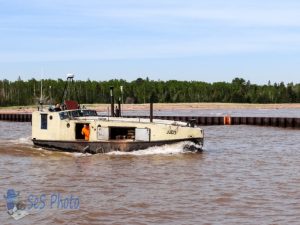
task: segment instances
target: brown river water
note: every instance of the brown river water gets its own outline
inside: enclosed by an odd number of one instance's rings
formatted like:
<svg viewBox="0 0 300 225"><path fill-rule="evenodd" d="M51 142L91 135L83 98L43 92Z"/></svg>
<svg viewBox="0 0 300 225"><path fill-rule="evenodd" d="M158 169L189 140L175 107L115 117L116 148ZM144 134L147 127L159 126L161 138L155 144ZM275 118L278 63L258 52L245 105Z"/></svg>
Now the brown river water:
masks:
<svg viewBox="0 0 300 225"><path fill-rule="evenodd" d="M56 224L218 224L300 224L300 130L250 126L205 126L205 138L204 151L200 153L187 153L182 150L183 143L167 146L150 148L142 151L124 154L117 153L93 155L53 152L33 147L31 141L31 124L27 123L0 122L0 224L39 224L43 225ZM19 220L14 220L7 212L6 200L4 196L10 188L19 192L19 200L25 205L28 215Z"/></svg>

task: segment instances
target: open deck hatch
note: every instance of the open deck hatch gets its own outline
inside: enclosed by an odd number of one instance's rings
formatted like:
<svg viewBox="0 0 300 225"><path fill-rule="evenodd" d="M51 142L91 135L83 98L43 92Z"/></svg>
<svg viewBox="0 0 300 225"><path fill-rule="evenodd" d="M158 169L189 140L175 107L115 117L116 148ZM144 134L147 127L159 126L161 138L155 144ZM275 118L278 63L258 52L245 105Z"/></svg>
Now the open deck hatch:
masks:
<svg viewBox="0 0 300 225"><path fill-rule="evenodd" d="M135 140L135 127L109 127L109 139L112 140L129 139Z"/></svg>

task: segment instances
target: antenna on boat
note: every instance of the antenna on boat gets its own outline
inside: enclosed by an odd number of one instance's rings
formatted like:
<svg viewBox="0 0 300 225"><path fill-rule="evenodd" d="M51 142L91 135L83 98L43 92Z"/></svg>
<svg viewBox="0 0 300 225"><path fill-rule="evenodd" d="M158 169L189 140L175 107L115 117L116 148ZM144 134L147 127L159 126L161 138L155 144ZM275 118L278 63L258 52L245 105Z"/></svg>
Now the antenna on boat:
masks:
<svg viewBox="0 0 300 225"><path fill-rule="evenodd" d="M53 104L52 97L52 86L50 84L49 88L50 102L51 106Z"/></svg>
<svg viewBox="0 0 300 225"><path fill-rule="evenodd" d="M123 102L123 86L120 86L121 98L121 104L125 104Z"/></svg>
<svg viewBox="0 0 300 225"><path fill-rule="evenodd" d="M41 85L40 98L40 104L42 104L43 98L43 83L41 78Z"/></svg>
<svg viewBox="0 0 300 225"><path fill-rule="evenodd" d="M40 96L39 103L41 107L41 111L43 111L43 83L41 78L41 85Z"/></svg>
<svg viewBox="0 0 300 225"><path fill-rule="evenodd" d="M42 108L43 106L43 80L41 77L41 84L40 97L39 102ZM42 67L42 78L44 75L44 70Z"/></svg>

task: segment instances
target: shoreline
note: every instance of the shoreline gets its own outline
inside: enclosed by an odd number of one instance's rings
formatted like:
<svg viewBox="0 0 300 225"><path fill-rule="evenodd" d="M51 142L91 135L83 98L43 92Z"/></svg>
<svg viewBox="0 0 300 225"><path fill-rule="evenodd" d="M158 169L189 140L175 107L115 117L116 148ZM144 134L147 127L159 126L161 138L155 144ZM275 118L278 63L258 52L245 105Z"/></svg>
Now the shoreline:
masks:
<svg viewBox="0 0 300 225"><path fill-rule="evenodd" d="M272 109L276 110L277 109L300 109L300 103L291 103L269 104L259 104L237 103L154 103L154 110L186 110L191 109L212 110L242 109ZM0 107L0 113L30 113L36 110L38 106L12 106L8 107ZM138 111L149 110L149 103L144 104L122 104L122 111ZM87 108L96 110L101 112L105 111L106 112L110 106L110 104L82 104ZM46 105L45 108L49 108Z"/></svg>

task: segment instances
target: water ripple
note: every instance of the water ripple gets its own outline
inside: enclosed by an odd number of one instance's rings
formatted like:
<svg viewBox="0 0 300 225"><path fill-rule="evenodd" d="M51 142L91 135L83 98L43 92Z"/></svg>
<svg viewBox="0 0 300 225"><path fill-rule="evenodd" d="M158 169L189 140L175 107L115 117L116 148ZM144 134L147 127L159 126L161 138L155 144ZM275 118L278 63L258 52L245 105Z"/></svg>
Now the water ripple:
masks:
<svg viewBox="0 0 300 225"><path fill-rule="evenodd" d="M4 123L0 122L0 129L7 128L7 135L0 134L0 189L3 196L10 187L20 192L25 201L30 194L38 195L45 194L49 197L54 192L66 197L71 195L80 197L80 210L72 210L46 207L42 210L31 210L29 215L23 218L20 224L80 224L298 224L300 219L300 130L250 126L217 126L205 127L206 136L204 149L203 153L185 153L182 149L182 143L169 146L155 147L139 152L122 154L116 153L94 155L52 152L32 147L30 141L31 124L21 123ZM0 217L1 224L10 224L14 222L12 218L2 210ZM0 208L5 209L5 202L3 199L0 203Z"/></svg>

